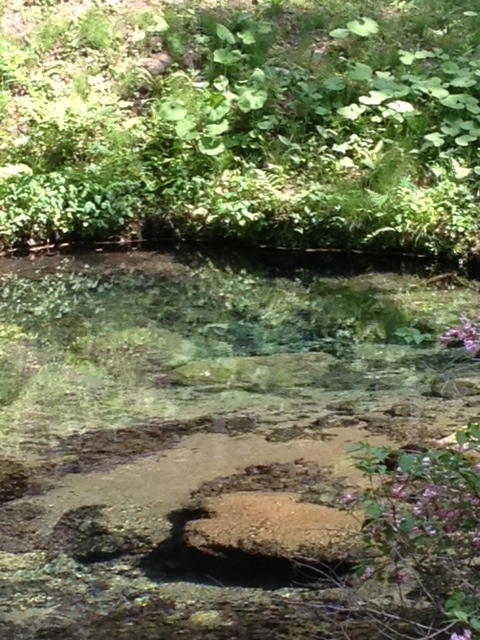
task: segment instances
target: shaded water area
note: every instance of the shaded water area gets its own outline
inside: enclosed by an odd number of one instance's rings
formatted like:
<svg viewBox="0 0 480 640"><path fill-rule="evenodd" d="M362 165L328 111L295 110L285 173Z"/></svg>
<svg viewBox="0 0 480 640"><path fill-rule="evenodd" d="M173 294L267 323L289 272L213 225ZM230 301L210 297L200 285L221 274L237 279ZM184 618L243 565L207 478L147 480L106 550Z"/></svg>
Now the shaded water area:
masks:
<svg viewBox="0 0 480 640"><path fill-rule="evenodd" d="M358 441L395 447L443 436L480 415L479 365L458 350L443 350L437 343L438 334L462 314L479 314L478 281L433 277L426 266L332 259L320 253L297 260L279 252L248 256L236 253L208 254L188 246L173 250L96 253L7 260L0 265L0 638L14 640L209 638L214 639L372 637L369 598L395 612L396 596L382 585L364 585L354 576L360 519L337 509L342 494L367 485L349 450Z"/></svg>

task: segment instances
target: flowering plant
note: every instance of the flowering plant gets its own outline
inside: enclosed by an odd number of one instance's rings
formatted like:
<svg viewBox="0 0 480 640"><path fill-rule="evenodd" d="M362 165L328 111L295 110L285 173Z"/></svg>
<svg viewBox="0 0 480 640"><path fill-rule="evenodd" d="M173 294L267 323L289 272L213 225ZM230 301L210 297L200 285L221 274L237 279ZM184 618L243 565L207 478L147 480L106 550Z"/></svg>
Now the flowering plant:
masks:
<svg viewBox="0 0 480 640"><path fill-rule="evenodd" d="M441 344L448 346L459 344L463 345L467 352L478 357L480 354L480 316L474 321L469 320L466 316L460 316L461 326L459 327L453 327L444 332L440 337Z"/></svg>
<svg viewBox="0 0 480 640"><path fill-rule="evenodd" d="M471 424L457 434L456 450L402 451L394 453L386 448L375 448L368 445L357 445L356 450L361 452L357 466L372 476L372 487L357 498L363 503L367 515L363 528L365 559L358 569L364 579L375 576L385 578L396 583L406 599L410 594L434 608L439 614L464 624L462 633L454 633L450 640L473 640L472 632L480 634L480 574L478 568L480 552L480 465L472 465L466 451L480 448L480 424ZM355 504L355 496L348 495L343 502L349 505Z"/></svg>

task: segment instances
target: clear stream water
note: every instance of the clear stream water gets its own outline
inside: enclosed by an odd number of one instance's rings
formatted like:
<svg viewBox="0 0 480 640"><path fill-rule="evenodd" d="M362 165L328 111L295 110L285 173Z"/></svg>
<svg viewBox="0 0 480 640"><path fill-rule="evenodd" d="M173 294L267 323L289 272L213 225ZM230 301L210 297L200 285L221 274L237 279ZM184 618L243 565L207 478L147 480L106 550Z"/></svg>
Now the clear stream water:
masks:
<svg viewBox="0 0 480 640"><path fill-rule="evenodd" d="M115 636L133 639L128 621L157 602L144 638L169 637L270 637L252 617L257 634L241 636L237 610L259 610L258 599L248 589L211 586L207 596L192 579L188 589L182 580L153 578L123 558L108 565L80 562L52 539L52 532L64 513L90 505L107 505L121 520L123 509L141 511L139 528L159 535L169 513L182 506L202 483L233 475L252 465L291 464L300 458L310 460L354 484L361 481L346 452L359 437L381 444L420 437L422 428L429 433L447 431L476 412L475 363L459 352L440 349L436 337L462 313L479 314L478 282L470 281L432 280L428 265L393 263L386 258L372 266L366 258L332 257L320 253L299 258L285 252L255 254L202 252L189 246L174 250L95 253L5 260L0 266L0 439L3 459L20 461L35 478L24 496L7 502L0 517L0 625L4 623L2 639L79 637L101 640ZM146 439L145 433L160 421L176 421L171 440ZM263 620L280 617L271 601L264 606ZM283 622L275 637L296 629L294 622ZM183 615L164 611L166 602L176 602ZM87 450L104 464L97 466L81 457ZM347 406L350 422L337 422ZM467 378L473 388L450 383ZM118 622L105 628L105 614ZM122 458L122 441L130 454ZM109 469L109 450L116 460ZM27 519L36 536L24 528ZM298 637L309 637L298 626Z"/></svg>

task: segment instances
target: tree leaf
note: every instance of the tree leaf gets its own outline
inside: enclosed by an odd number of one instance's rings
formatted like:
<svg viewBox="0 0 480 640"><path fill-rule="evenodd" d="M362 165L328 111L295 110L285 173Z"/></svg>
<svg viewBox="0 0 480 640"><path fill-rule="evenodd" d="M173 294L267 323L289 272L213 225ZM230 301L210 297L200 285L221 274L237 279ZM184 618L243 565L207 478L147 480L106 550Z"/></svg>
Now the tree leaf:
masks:
<svg viewBox="0 0 480 640"><path fill-rule="evenodd" d="M378 32L379 27L377 22L369 18L362 18L359 20L355 20L347 23L347 29L356 35L362 37L367 37L373 34Z"/></svg>
<svg viewBox="0 0 480 640"><path fill-rule="evenodd" d="M367 65L362 63L356 62L349 68L348 73L349 78L354 81L369 81L372 77L372 71L371 67Z"/></svg>
<svg viewBox="0 0 480 640"><path fill-rule="evenodd" d="M216 32L219 39L232 45L236 42L234 34L225 26L222 24L216 24Z"/></svg>
<svg viewBox="0 0 480 640"><path fill-rule="evenodd" d="M163 120L171 122L175 122L183 119L187 114L187 110L181 102L173 100L168 100L161 103L159 109L159 115Z"/></svg>

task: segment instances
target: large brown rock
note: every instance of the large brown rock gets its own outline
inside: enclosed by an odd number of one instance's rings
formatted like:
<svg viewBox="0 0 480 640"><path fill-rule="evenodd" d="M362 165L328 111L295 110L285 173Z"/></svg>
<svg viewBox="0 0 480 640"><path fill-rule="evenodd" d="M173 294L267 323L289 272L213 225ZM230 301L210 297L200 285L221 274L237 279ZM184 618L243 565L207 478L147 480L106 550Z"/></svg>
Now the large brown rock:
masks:
<svg viewBox="0 0 480 640"><path fill-rule="evenodd" d="M188 522L185 529L185 540L188 545L206 552L216 553L219 548L237 549L249 553L322 562L354 559L360 540L361 517L324 506L300 502L298 494L273 492L238 492L205 499L204 505L210 518Z"/></svg>

